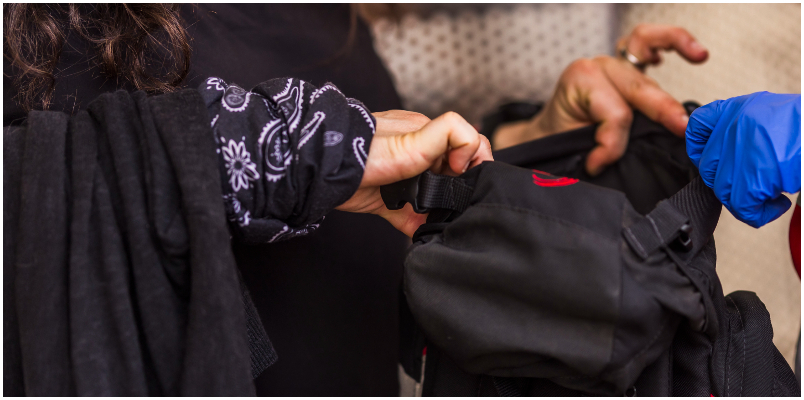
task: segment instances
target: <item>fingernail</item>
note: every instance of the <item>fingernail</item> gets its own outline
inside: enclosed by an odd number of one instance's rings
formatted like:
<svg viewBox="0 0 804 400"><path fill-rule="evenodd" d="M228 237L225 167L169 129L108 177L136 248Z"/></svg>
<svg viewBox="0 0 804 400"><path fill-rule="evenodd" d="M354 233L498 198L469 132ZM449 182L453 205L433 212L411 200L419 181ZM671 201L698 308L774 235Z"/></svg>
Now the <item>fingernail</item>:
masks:
<svg viewBox="0 0 804 400"><path fill-rule="evenodd" d="M471 160L467 162L464 167L462 171L462 173L465 173L467 170L471 162Z"/></svg>
<svg viewBox="0 0 804 400"><path fill-rule="evenodd" d="M708 51L706 48L696 41L693 41L690 45L690 47L693 51L700 52Z"/></svg>

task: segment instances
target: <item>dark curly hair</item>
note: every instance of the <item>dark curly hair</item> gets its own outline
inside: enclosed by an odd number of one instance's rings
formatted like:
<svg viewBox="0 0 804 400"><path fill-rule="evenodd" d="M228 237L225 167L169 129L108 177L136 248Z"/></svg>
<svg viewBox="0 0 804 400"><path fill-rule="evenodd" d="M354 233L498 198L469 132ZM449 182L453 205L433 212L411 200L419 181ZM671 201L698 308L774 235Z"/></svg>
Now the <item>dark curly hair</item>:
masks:
<svg viewBox="0 0 804 400"><path fill-rule="evenodd" d="M177 5L161 4L4 4L4 57L9 60L14 70L14 84L17 90L16 100L28 111L35 108L48 109L56 83L54 72L68 33L72 30L90 43L96 51L95 58L103 74L111 78L121 78L141 90L151 93L169 92L177 89L189 72L191 47Z"/></svg>

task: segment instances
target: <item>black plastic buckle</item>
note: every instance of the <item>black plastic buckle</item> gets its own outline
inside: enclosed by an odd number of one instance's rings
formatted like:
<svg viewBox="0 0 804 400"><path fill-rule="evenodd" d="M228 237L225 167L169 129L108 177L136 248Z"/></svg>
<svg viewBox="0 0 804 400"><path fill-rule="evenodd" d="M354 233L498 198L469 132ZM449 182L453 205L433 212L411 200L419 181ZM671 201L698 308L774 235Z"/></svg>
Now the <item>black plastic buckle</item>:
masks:
<svg viewBox="0 0 804 400"><path fill-rule="evenodd" d="M389 210L398 210L403 208L406 202L412 205L414 212L421 214L429 212L429 210L420 207L418 203L419 184L422 174L417 176L390 184L381 186L380 191L383 201Z"/></svg>
<svg viewBox="0 0 804 400"><path fill-rule="evenodd" d="M690 235L692 231L692 226L688 224L684 224L679 228L678 235L674 241L669 246L674 250L680 252L688 252L692 250L693 246L692 240Z"/></svg>

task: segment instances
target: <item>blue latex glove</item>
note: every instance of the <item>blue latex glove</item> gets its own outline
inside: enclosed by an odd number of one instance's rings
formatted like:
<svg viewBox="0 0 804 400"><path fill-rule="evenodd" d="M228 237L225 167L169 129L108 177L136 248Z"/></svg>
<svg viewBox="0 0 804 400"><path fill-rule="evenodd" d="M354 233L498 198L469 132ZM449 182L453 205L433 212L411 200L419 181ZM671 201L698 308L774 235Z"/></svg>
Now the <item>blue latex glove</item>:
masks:
<svg viewBox="0 0 804 400"><path fill-rule="evenodd" d="M801 190L801 94L773 94L766 91L752 94L713 102L699 108L691 115L686 131L686 144L689 157L699 170L704 182L713 189L717 197L736 218L756 228L776 219L790 207L791 203L781 192L795 193Z"/></svg>

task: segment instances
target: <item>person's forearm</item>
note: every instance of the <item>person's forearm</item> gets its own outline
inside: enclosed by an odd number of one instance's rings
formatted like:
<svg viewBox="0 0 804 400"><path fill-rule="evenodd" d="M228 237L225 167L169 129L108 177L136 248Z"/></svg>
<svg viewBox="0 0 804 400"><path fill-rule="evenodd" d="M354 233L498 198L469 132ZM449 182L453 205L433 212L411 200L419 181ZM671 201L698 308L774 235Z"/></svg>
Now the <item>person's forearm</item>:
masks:
<svg viewBox="0 0 804 400"><path fill-rule="evenodd" d="M351 197L359 187L376 122L360 101L347 98L331 83L317 88L301 80L289 78L273 79L260 84L250 92L217 78L210 78L198 88L206 103L213 133L217 144L224 197L228 217L239 236L250 242L273 242L305 234L317 228L324 215Z"/></svg>

